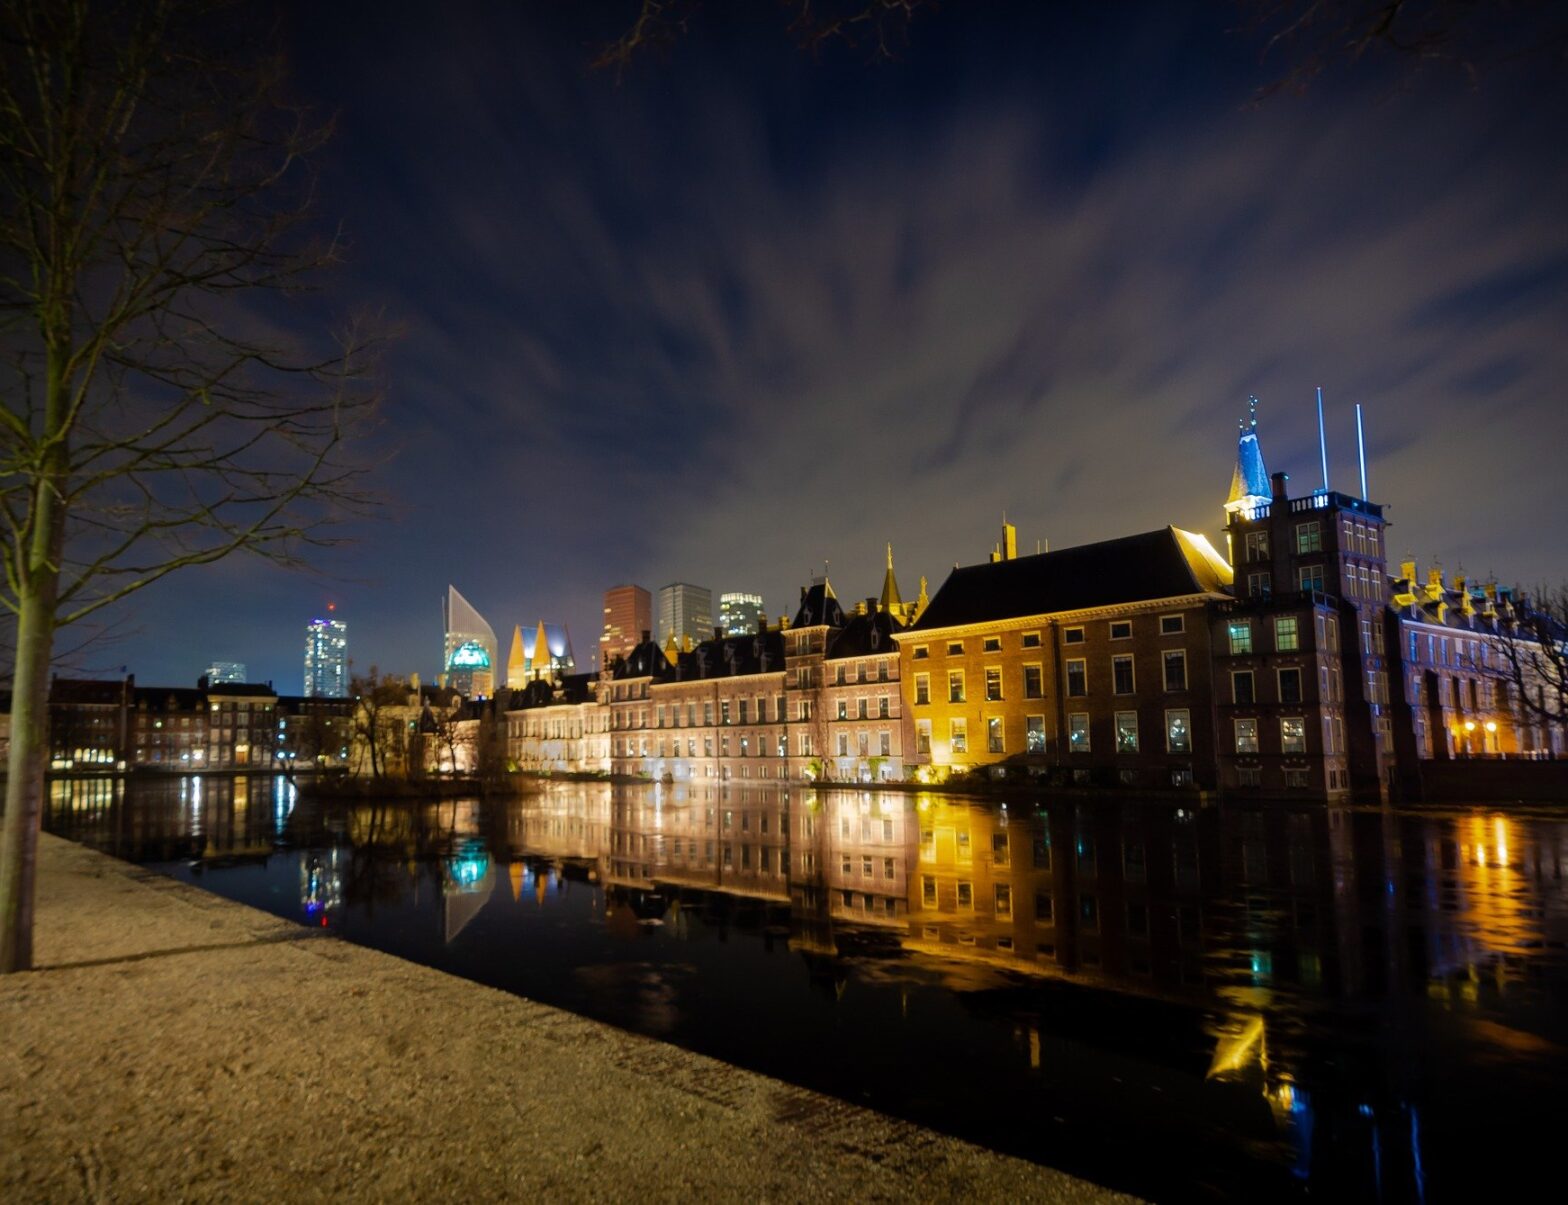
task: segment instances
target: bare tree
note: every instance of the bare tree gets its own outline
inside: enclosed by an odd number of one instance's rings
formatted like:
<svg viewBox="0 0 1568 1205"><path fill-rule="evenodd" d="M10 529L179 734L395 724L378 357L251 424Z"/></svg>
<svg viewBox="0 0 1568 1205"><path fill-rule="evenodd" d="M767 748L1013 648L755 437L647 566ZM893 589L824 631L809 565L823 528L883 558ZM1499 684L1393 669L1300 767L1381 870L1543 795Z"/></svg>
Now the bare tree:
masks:
<svg viewBox="0 0 1568 1205"><path fill-rule="evenodd" d="M417 709L409 704L409 686L396 678L381 676L373 665L366 675L352 679L350 693L356 700L351 722L350 771L359 776L368 768L373 779L405 774L409 764L410 718L417 715Z"/></svg>
<svg viewBox="0 0 1568 1205"><path fill-rule="evenodd" d="M1497 672L1507 685L1521 720L1559 734L1568 726L1568 585L1539 591L1532 599L1518 597L1498 621L1498 644L1502 663Z"/></svg>
<svg viewBox="0 0 1568 1205"><path fill-rule="evenodd" d="M34 871L44 772L47 684L57 629L81 622L176 571L245 551L288 565L332 538L331 525L364 505L359 469L343 457L345 443L371 405L362 374L367 343L352 334L312 352L277 332L285 300L297 312L317 270L338 258L336 244L309 245L307 157L329 132L282 102L279 65L240 41L230 5L207 0L8 0L0 14L0 476L5 578L0 601L16 620L11 759L0 861L0 973L31 966Z"/></svg>

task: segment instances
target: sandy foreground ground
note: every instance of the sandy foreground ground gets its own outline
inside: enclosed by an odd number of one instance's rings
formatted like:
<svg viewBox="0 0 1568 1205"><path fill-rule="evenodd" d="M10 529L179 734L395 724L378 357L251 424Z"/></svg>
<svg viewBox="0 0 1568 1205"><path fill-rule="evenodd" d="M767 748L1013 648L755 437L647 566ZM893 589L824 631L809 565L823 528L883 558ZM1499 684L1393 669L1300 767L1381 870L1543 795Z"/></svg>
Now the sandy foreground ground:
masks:
<svg viewBox="0 0 1568 1205"><path fill-rule="evenodd" d="M532 1199L654 1200L949 1199L1076 1201L1124 1200L1082 1181L653 1041L337 940L46 835L42 840L37 972L0 978L0 1201Z"/></svg>

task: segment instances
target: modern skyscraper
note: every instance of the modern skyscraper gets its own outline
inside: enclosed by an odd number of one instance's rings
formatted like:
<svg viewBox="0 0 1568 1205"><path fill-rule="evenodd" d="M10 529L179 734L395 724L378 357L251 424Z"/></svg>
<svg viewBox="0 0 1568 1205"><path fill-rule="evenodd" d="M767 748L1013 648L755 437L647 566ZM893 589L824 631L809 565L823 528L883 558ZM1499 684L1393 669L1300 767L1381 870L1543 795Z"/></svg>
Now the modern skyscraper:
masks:
<svg viewBox="0 0 1568 1205"><path fill-rule="evenodd" d="M247 679L247 668L245 663L214 660L205 672L205 676L210 684L229 683L245 683Z"/></svg>
<svg viewBox="0 0 1568 1205"><path fill-rule="evenodd" d="M346 640L346 624L334 617L312 619L307 626L303 695L307 697L322 697L339 698L347 696L349 684L347 669ZM329 604L329 617L335 607Z"/></svg>
<svg viewBox="0 0 1568 1205"><path fill-rule="evenodd" d="M759 634L764 602L760 595L737 592L727 592L720 595L719 624L726 636L752 635Z"/></svg>
<svg viewBox="0 0 1568 1205"><path fill-rule="evenodd" d="M616 658L628 655L640 641L643 633L653 631L651 594L645 589L633 584L624 584L612 588L605 593L604 602L603 628L599 641L601 666L611 665Z"/></svg>
<svg viewBox="0 0 1568 1205"><path fill-rule="evenodd" d="M470 697L490 697L493 693L499 644L492 628L454 587L449 586L449 592L443 604L444 646L442 663L445 685Z"/></svg>
<svg viewBox="0 0 1568 1205"><path fill-rule="evenodd" d="M658 622L657 641L662 647L673 634L678 643L689 637L694 644L713 636L712 600L711 590L686 583L672 583L660 589L658 597Z"/></svg>

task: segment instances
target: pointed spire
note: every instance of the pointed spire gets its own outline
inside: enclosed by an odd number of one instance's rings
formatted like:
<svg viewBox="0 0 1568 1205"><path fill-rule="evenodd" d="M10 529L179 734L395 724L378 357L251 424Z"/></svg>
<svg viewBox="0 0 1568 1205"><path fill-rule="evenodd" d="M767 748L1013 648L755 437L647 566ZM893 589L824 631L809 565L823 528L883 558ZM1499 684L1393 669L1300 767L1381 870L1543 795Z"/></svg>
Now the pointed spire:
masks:
<svg viewBox="0 0 1568 1205"><path fill-rule="evenodd" d="M1226 512L1247 511L1268 503L1272 494L1269 476L1262 455L1257 432L1257 414L1258 400L1255 395L1248 398L1248 418L1239 421L1237 460L1229 493L1225 506Z"/></svg>
<svg viewBox="0 0 1568 1205"><path fill-rule="evenodd" d="M887 543L887 560L885 576L879 601L879 606L882 611L897 615L903 606L894 571L892 545Z"/></svg>

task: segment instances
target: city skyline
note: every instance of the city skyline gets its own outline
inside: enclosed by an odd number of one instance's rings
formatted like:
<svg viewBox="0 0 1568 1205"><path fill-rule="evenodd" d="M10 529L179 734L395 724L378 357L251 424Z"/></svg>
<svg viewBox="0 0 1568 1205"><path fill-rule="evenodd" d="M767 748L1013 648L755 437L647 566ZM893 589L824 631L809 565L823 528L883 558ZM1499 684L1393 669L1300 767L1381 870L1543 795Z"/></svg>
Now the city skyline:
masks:
<svg viewBox="0 0 1568 1205"><path fill-rule="evenodd" d="M315 37L365 25L353 6L297 19L297 85L346 120L329 154L321 193L355 237L342 295L383 304L418 332L396 348L383 442L393 522L356 526L352 542L316 559L356 622L356 668L439 673L427 599L457 579L483 615L549 615L596 635L603 592L614 581L740 581L766 598L787 598L826 560L849 598L875 592L882 544L896 545L906 584L982 558L1005 511L1024 549L1085 543L1165 519L1219 541L1223 523L1206 485L1232 466L1210 433L1258 394L1269 421L1271 456L1307 485L1317 476L1315 388L1325 388L1331 485L1346 489L1356 478L1353 403L1364 403L1371 500L1394 499L1390 551L1530 586L1568 576L1553 529L1562 511L1547 450L1568 437L1553 386L1568 365L1563 345L1568 167L1555 79L1494 73L1473 90L1438 73L1387 96L1376 73L1249 105L1273 67L1218 17L1140 9L1137 39L1105 14L1019 14L1008 33L948 10L922 18L897 62L867 66L857 55L805 56L737 16L708 19L667 63L639 63L622 84L583 69L586 47L615 32L585 13L488 15L459 5L439 28L376 21L372 56L342 64ZM179 575L125 611L114 642L78 656L80 669L133 663L155 680L185 680L174 634L242 654L258 680L292 678L298 617L318 611L322 581L239 562ZM444 500L456 481L496 471L521 443L535 472L512 489L518 506L553 511L524 539L496 507L452 524ZM431 179L492 179L441 132L476 124L534 172L531 183L503 170L471 197ZM454 83L421 109L387 92L384 78L410 74ZM386 165L410 155L434 164L432 177L391 188ZM549 114L570 114L586 137L567 149L548 136ZM804 107L781 133L763 116L805 93ZM614 500L574 486L604 471L617 476ZM517 340L493 339L492 307L506 309ZM1114 69L1097 78L1084 64L1115 43ZM632 222L633 197L669 196ZM614 367L602 363L605 338L628 348ZM714 193L738 199L722 209L685 203ZM667 412L666 435L634 416Z"/></svg>

